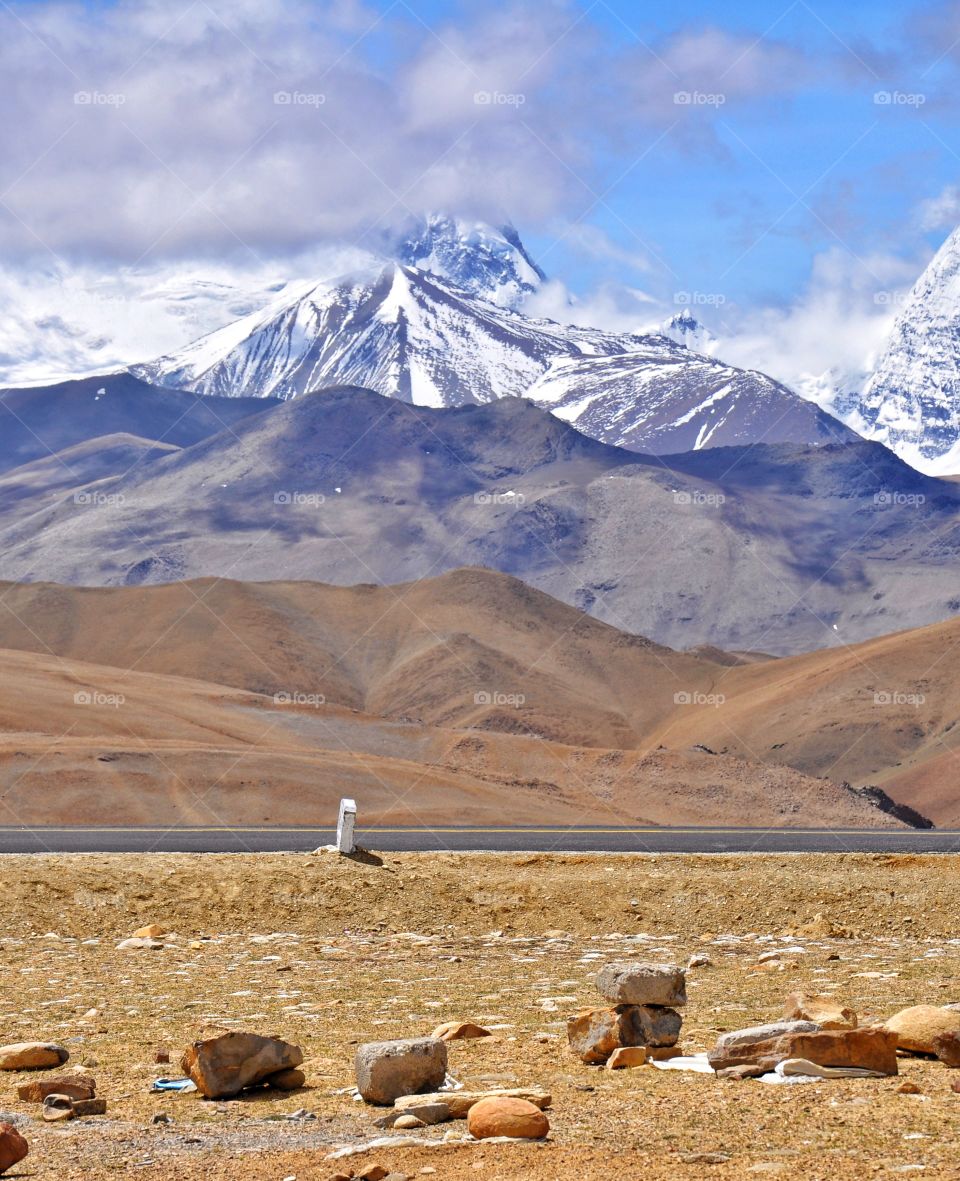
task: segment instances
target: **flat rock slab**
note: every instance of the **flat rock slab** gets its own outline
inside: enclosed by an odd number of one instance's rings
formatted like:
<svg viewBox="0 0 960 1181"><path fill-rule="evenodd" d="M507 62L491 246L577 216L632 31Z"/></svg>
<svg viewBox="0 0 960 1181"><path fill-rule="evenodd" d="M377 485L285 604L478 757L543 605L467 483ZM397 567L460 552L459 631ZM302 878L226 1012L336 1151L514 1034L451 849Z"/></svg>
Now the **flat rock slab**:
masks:
<svg viewBox="0 0 960 1181"><path fill-rule="evenodd" d="M896 1034L879 1025L845 1030L824 1030L818 1033L789 1035L781 1040L782 1049L787 1050L783 1057L805 1059L823 1067L853 1067L866 1069L889 1075L898 1074Z"/></svg>
<svg viewBox="0 0 960 1181"><path fill-rule="evenodd" d="M101 1098L86 1099L76 1100L72 1103L75 1116L82 1117L105 1115L107 1110L107 1103L105 1099Z"/></svg>
<svg viewBox="0 0 960 1181"><path fill-rule="evenodd" d="M363 1099L369 1103L388 1105L400 1097L436 1090L443 1082L446 1076L448 1059L446 1043L438 1038L424 1038L368 1043L358 1047L355 1057L355 1068L358 1089Z"/></svg>
<svg viewBox="0 0 960 1181"><path fill-rule="evenodd" d="M17 1090L18 1097L22 1102L41 1103L51 1094L65 1095L74 1100L86 1100L95 1098L96 1085L93 1077L78 1075L57 1075L21 1085Z"/></svg>
<svg viewBox="0 0 960 1181"><path fill-rule="evenodd" d="M416 1113L417 1108L424 1105L442 1104L447 1107L452 1119L465 1119L471 1107L483 1100L493 1098L507 1098L522 1099L533 1104L541 1110L548 1109L552 1104L552 1097L550 1093L535 1089L516 1088L478 1092L459 1091L455 1092L405 1096L397 1099L394 1107L400 1111L409 1111Z"/></svg>
<svg viewBox="0 0 960 1181"><path fill-rule="evenodd" d="M891 1075L897 1074L896 1035L880 1026L838 1030L820 1030L806 1021L753 1028L722 1036L709 1055L710 1065L719 1073L742 1067L745 1073L751 1070L771 1070L785 1059L802 1058L824 1067L856 1067ZM794 1027L783 1030L783 1025Z"/></svg>
<svg viewBox="0 0 960 1181"><path fill-rule="evenodd" d="M53 1043L25 1042L0 1047L0 1070L12 1071L55 1068L64 1064L69 1058L69 1052L63 1047Z"/></svg>
<svg viewBox="0 0 960 1181"><path fill-rule="evenodd" d="M452 1021L442 1024L435 1029L431 1036L446 1041L466 1040L484 1038L492 1036L490 1030L471 1022Z"/></svg>
<svg viewBox="0 0 960 1181"><path fill-rule="evenodd" d="M718 1072L735 1066L756 1064L769 1059L781 1038L795 1034L820 1032L820 1027L811 1021L782 1021L729 1032L721 1035L708 1057L711 1066Z"/></svg>
<svg viewBox="0 0 960 1181"><path fill-rule="evenodd" d="M615 1004L650 1005L674 1008L683 1006L687 1003L685 973L679 966L648 963L619 963L603 966L596 978L596 986L602 997Z"/></svg>
<svg viewBox="0 0 960 1181"><path fill-rule="evenodd" d="M246 1088L262 1082L270 1076L299 1066L304 1061L301 1049L278 1038L239 1031L231 1031L193 1043L184 1053L181 1060L181 1067L206 1098L228 1097L239 1093Z"/></svg>
<svg viewBox="0 0 960 1181"><path fill-rule="evenodd" d="M650 1006L619 1005L612 1008L593 1009L579 1014L567 1021L567 1031L570 1048L585 1064L604 1064L618 1048L628 1046L676 1046L682 1024L681 1016L670 1008Z"/></svg>

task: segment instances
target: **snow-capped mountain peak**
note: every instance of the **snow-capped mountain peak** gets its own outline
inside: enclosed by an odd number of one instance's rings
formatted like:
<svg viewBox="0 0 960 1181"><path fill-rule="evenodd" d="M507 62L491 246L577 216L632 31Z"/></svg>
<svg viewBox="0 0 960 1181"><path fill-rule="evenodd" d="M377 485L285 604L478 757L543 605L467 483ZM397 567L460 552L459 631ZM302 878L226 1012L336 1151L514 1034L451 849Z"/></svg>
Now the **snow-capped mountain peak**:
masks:
<svg viewBox="0 0 960 1181"><path fill-rule="evenodd" d="M497 228L483 222L466 220L441 213L432 213L409 221L399 231L383 233L379 243L379 253L401 263L442 277L464 290L501 306L514 307L543 283L545 275L528 254L515 228L510 224Z"/></svg>
<svg viewBox="0 0 960 1181"><path fill-rule="evenodd" d="M689 309L685 309L661 324L658 330L661 334L694 352L712 357L719 345L718 338L705 326L698 321Z"/></svg>
<svg viewBox="0 0 960 1181"><path fill-rule="evenodd" d="M727 366L692 350L687 342L703 332L692 316L676 318L682 344L658 331L650 335L616 334L534 318L484 299L429 271L393 262L374 265L331 282L302 287L264 310L136 371L137 375L156 384L211 395L295 398L305 393L342 386L364 387L424 407L455 407L513 396L530 398L593 437L639 451L667 452L764 440L816 443L850 436L840 424L767 377ZM480 273L486 263L481 249Z"/></svg>
<svg viewBox="0 0 960 1181"><path fill-rule="evenodd" d="M954 474L960 454L960 227L950 235L912 289L892 329L887 345L864 389L855 413L865 433L892 448L906 461L928 474Z"/></svg>

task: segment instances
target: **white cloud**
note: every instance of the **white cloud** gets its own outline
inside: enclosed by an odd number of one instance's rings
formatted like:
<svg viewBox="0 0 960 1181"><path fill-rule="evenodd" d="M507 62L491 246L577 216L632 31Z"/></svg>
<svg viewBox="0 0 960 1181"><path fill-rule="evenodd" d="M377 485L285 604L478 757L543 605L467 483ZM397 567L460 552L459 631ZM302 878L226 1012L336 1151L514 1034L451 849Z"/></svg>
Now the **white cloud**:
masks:
<svg viewBox="0 0 960 1181"><path fill-rule="evenodd" d="M799 55L773 43L711 31L667 37L651 49L605 35L574 0L519 0L506 7L467 3L452 23L427 27L406 4L373 10L351 0L204 0L142 0L92 7L77 0L0 5L0 72L4 80L5 115L0 129L0 251L6 259L98 257L116 262L242 250L250 260L272 258L430 208L444 207L493 221L507 213L521 224L543 224L554 215L576 216L615 177L604 173L649 140L650 127L668 133L659 152L712 140L718 106L675 103L675 92L723 93L724 102L764 95L800 82Z"/></svg>
<svg viewBox="0 0 960 1181"><path fill-rule="evenodd" d="M838 246L815 256L808 285L791 305L751 310L725 309L730 318L719 352L723 359L746 368L761 369L801 392L815 393L818 381L828 370L841 379L869 371L890 330L904 293L910 289L925 264L926 259L907 259L883 252L856 258Z"/></svg>
<svg viewBox="0 0 960 1181"><path fill-rule="evenodd" d="M920 231L929 232L944 230L953 230L960 222L960 186L948 185L937 195L921 202L916 212L916 221Z"/></svg>

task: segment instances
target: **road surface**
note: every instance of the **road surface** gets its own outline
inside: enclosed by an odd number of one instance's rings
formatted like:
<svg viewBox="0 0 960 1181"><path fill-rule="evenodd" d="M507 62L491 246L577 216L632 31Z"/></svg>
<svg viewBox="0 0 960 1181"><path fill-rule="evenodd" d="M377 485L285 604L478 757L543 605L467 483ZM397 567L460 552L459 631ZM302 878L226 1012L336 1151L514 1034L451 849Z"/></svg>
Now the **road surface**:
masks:
<svg viewBox="0 0 960 1181"><path fill-rule="evenodd" d="M357 828L357 845L372 851L422 851L718 853L783 852L960 852L960 830L866 830L612 827L536 827L508 828L467 826ZM67 852L252 852L307 851L335 841L335 829L319 827L156 827L125 828L67 827L0 827L0 853Z"/></svg>

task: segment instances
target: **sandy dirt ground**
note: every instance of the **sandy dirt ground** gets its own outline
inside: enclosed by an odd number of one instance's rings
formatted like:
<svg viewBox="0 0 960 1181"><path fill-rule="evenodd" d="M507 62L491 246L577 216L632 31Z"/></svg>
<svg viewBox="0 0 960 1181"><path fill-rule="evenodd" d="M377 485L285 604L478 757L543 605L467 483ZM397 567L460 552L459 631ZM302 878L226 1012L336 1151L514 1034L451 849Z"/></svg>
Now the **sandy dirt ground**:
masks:
<svg viewBox="0 0 960 1181"><path fill-rule="evenodd" d="M0 861L2 1035L5 1041L57 1039L97 1081L108 1115L49 1126L15 1094L25 1074L0 1075L0 1110L28 1136L32 1154L7 1176L44 1178L321 1179L375 1162L410 1177L520 1179L803 1177L960 1176L960 1095L950 1089L958 1073L935 1061L904 1057L899 1078L778 1086L645 1068L613 1073L583 1065L566 1050L565 1019L576 1010L599 1002L591 978L606 959L640 958L685 964L692 954L707 954L712 964L690 970L681 1044L688 1051L707 1050L720 1032L779 1017L786 994L799 988L834 994L869 1021L911 1004L960 1002L960 858L949 856L746 856L397 855L351 860L322 854L243 856L11 856ZM462 1121L417 1132L418 1143L395 1142L340 1161L330 1155L385 1134L373 1126L381 1112L352 1099L352 1055L361 1041L428 1034L440 1021L476 1019L495 1031L490 1039L450 1044L450 1071L468 1089L538 1085L553 1094L550 1141L534 1145L465 1143ZM154 1078L178 1073L179 1054L203 1024L212 1022L286 1036L305 1050L307 1088L289 1095L257 1094L227 1103L150 1092ZM149 921L175 932L163 950L118 950L115 944ZM759 955L774 948L795 949L761 969ZM158 1046L171 1051L171 1065L155 1063ZM919 1094L899 1093L904 1079L918 1083Z"/></svg>

